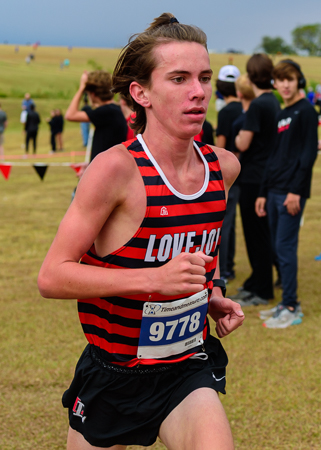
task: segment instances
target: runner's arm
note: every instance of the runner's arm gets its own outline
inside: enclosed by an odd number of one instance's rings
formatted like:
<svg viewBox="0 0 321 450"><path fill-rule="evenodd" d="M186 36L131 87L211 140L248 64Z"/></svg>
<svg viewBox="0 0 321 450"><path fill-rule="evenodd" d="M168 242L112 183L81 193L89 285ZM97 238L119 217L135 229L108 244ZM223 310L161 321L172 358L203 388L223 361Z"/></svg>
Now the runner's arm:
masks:
<svg viewBox="0 0 321 450"><path fill-rule="evenodd" d="M57 234L41 268L38 279L39 292L46 298L61 298L65 299L101 297L123 295L147 294L155 292L165 295L177 295L201 291L206 281L205 274L205 263L211 262L212 258L201 252L192 254L188 253L182 253L166 264L158 268L132 269L112 269L82 264L79 263L80 258L88 251L99 235L101 230L113 213L123 206L128 194L132 187L129 181L135 178L135 174L138 169L131 155L121 146L123 150L114 148L97 156L90 165L78 185L75 197L60 225Z"/></svg>
<svg viewBox="0 0 321 450"><path fill-rule="evenodd" d="M228 298L224 298L220 287L213 287L209 305L209 313L210 315L216 323L216 330L219 337L221 338L227 335L240 326L241 326L244 320L244 314L239 304L233 301ZM228 192L240 172L240 164L237 158L230 152L223 149L215 148L215 151L219 159L225 187L226 197L226 202L228 197ZM216 279L220 278L219 264L217 264L214 277ZM217 260L219 262L219 254Z"/></svg>

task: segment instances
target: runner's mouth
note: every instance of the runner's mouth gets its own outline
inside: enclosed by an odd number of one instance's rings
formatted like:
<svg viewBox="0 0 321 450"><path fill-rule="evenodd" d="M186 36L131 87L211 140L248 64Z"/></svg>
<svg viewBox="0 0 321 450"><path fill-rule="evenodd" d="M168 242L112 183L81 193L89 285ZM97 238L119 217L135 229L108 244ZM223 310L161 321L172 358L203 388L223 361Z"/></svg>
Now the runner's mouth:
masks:
<svg viewBox="0 0 321 450"><path fill-rule="evenodd" d="M203 110L205 109L195 109L185 112L185 114L198 115L203 115L205 111Z"/></svg>

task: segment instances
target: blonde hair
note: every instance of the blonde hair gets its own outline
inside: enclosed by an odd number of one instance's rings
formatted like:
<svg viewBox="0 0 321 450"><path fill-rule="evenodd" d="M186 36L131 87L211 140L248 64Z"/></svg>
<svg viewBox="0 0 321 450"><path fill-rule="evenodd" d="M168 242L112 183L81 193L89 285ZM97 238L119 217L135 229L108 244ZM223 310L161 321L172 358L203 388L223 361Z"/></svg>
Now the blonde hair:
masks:
<svg viewBox="0 0 321 450"><path fill-rule="evenodd" d="M245 100L252 100L256 97L255 96L254 92L250 84L250 82L249 78L247 74L243 74L239 76L235 82L235 86L237 91L240 92Z"/></svg>
<svg viewBox="0 0 321 450"><path fill-rule="evenodd" d="M112 82L113 86L113 92L121 94L136 113L136 117L132 126L137 133L141 133L145 130L146 124L146 119L145 108L133 100L129 92L130 84L135 81L141 85L146 87L150 86L151 75L157 64L155 56L154 49L161 44L176 41L180 41L195 42L201 44L207 51L207 41L206 34L196 26L180 24L172 14L168 13L164 13L154 20L144 32L132 36L129 41L120 54L114 70Z"/></svg>

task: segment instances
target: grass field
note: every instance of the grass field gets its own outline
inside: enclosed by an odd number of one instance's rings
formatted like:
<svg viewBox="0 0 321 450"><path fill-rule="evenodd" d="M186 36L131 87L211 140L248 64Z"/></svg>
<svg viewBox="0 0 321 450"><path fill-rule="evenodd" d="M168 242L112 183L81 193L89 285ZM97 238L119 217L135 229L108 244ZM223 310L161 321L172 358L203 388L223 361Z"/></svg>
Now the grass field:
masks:
<svg viewBox="0 0 321 450"><path fill-rule="evenodd" d="M61 395L71 381L75 365L86 342L79 324L75 301L43 300L37 289L36 280L39 269L60 222L70 202L71 193L76 184L75 173L68 167L50 167L42 183L30 165L32 160L23 160L27 166L13 167L8 182L0 175L0 395L0 450L60 450L65 448L68 424L66 411L61 406ZM320 359L321 337L320 317L321 263L314 260L314 256L321 252L321 163L320 155L314 170L312 197L307 204L300 237L299 260L299 296L305 316L301 325L284 330L269 330L262 327L255 307L247 308L245 325L223 341L229 356L227 394L222 400L231 424L237 450L319 450L321 446L321 363ZM82 70L91 69L90 58L107 70L112 68L117 52L112 50L74 49L70 52L64 48L38 48L35 61L27 67L23 59L32 49L22 46L17 54L12 46L0 46L1 96L8 95L0 100L9 117L5 148L7 158L23 154L21 126L19 122L21 99L17 93L28 91L34 96L40 114L45 118L53 106L65 109L76 87ZM237 229L236 280L229 284L228 293L233 294L249 272L240 222L238 217ZM45 158L45 162L70 162L68 152L82 150L78 124L65 124L65 154L55 158ZM321 76L321 58L296 58L306 70L308 79L319 80ZM49 133L47 124L43 123L39 134L39 154L49 153ZM228 55L211 55L214 73L222 65L228 63ZM243 55L235 55L234 62L244 71L247 56ZM68 57L71 67L60 70L59 61ZM214 102L211 102L209 118L215 124ZM160 450L166 448L158 441L151 449ZM280 300L281 291L276 291L273 305ZM58 91L64 92L57 98Z"/></svg>

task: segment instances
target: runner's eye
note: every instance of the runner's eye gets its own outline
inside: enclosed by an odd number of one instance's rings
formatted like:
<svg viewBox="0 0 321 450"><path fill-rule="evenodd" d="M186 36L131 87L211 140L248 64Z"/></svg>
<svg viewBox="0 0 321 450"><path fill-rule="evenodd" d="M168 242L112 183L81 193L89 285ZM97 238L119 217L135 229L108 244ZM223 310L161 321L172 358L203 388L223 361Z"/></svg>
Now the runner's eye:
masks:
<svg viewBox="0 0 321 450"><path fill-rule="evenodd" d="M182 83L184 80L185 79L181 76L179 76L172 79L175 83Z"/></svg>

